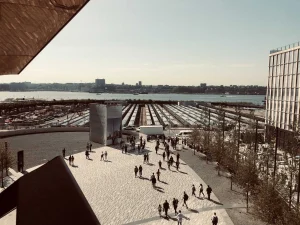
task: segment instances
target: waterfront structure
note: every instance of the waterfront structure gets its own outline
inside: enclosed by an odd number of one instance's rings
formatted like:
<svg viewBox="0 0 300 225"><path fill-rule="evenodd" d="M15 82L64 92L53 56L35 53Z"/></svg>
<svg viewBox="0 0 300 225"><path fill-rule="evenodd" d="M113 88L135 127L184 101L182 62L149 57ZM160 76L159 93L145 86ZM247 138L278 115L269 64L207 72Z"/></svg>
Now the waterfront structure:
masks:
<svg viewBox="0 0 300 225"><path fill-rule="evenodd" d="M142 81L140 81L138 82L139 86L142 86Z"/></svg>
<svg viewBox="0 0 300 225"><path fill-rule="evenodd" d="M265 120L266 124L272 126L277 127L283 130L290 131L296 130L299 122L299 86L300 82L299 71L299 50L300 48L299 43L270 51L269 60L269 70L267 91L266 100L266 113Z"/></svg>
<svg viewBox="0 0 300 225"><path fill-rule="evenodd" d="M109 145L119 143L121 137L122 123L122 106L114 104L115 105L111 105L92 103L90 106L90 141L101 144L105 145Z"/></svg>

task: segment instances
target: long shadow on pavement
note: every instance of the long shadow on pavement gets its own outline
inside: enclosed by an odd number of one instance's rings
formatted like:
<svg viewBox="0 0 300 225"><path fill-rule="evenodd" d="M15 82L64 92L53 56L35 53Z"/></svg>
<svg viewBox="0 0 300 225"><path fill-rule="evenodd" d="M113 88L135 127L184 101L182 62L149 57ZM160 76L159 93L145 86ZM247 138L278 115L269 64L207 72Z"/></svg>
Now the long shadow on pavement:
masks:
<svg viewBox="0 0 300 225"><path fill-rule="evenodd" d="M179 171L180 173L185 174L187 175L188 173L181 171Z"/></svg>
<svg viewBox="0 0 300 225"><path fill-rule="evenodd" d="M214 200L211 199L207 201L210 201L218 205L223 205L223 204Z"/></svg>
<svg viewBox="0 0 300 225"><path fill-rule="evenodd" d="M168 186L168 183L164 181L158 181L164 184L167 184Z"/></svg>
<svg viewBox="0 0 300 225"><path fill-rule="evenodd" d="M194 213L199 213L199 211L194 209L187 209L190 211Z"/></svg>

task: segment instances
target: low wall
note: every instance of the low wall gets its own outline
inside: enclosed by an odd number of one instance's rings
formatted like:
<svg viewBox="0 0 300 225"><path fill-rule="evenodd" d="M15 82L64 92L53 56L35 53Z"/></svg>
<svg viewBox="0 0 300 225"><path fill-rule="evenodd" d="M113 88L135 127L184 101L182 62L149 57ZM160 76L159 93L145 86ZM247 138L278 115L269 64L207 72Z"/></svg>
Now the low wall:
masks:
<svg viewBox="0 0 300 225"><path fill-rule="evenodd" d="M53 127L49 128L45 128L29 129L14 130L8 131L4 131L0 132L0 138L4 138L7 137L24 135L35 134L44 133L63 132L89 132L89 127Z"/></svg>

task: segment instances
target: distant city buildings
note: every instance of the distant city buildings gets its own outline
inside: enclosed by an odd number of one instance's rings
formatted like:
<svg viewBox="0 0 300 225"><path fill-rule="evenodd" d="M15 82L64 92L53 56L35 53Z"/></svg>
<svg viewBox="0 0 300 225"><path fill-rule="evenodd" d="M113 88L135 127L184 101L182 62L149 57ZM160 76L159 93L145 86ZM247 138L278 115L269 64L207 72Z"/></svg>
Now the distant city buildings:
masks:
<svg viewBox="0 0 300 225"><path fill-rule="evenodd" d="M95 82L96 87L99 88L105 88L105 79L96 79Z"/></svg>
<svg viewBox="0 0 300 225"><path fill-rule="evenodd" d="M205 88L206 88L207 84L206 83L202 83L201 82L200 87Z"/></svg>
<svg viewBox="0 0 300 225"><path fill-rule="evenodd" d="M278 49L270 51L269 60L269 70L267 90L266 101L266 124L286 130L296 130L299 123L299 96L300 76L299 69L300 71L299 52L300 46L294 47L290 46L287 48Z"/></svg>
<svg viewBox="0 0 300 225"><path fill-rule="evenodd" d="M149 93L167 93L202 94L226 94L224 93L232 94L255 95L266 95L266 87L261 86L249 85L250 86L242 85L219 86L213 85L187 86L158 85L142 85L141 81L133 85L125 84L124 82L121 84L106 84L105 79L97 79L92 83L32 83L28 82L16 83L4 84L0 84L0 91L59 91L80 92L103 93L103 92L110 93L140 93L144 94Z"/></svg>

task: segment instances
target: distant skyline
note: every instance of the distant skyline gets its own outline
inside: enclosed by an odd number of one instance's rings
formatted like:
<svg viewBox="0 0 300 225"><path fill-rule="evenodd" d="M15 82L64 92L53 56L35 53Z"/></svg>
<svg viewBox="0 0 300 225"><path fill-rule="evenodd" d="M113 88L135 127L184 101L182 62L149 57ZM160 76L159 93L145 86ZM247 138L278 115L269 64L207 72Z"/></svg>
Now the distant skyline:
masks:
<svg viewBox="0 0 300 225"><path fill-rule="evenodd" d="M191 0L187 1L177 0L112 0L108 1L100 0L92 0L86 6L36 58L20 75L0 76L0 83L19 82L29 81L35 83L92 83L98 78L104 78L109 83L121 84L123 82L127 84L134 84L141 80L144 85L197 85L204 83L215 85L255 85L266 86L268 71L268 56L270 50L279 47L300 41L300 33L298 22L298 12L300 1L293 0L281 1L266 1L250 0L246 1L226 0Z"/></svg>

